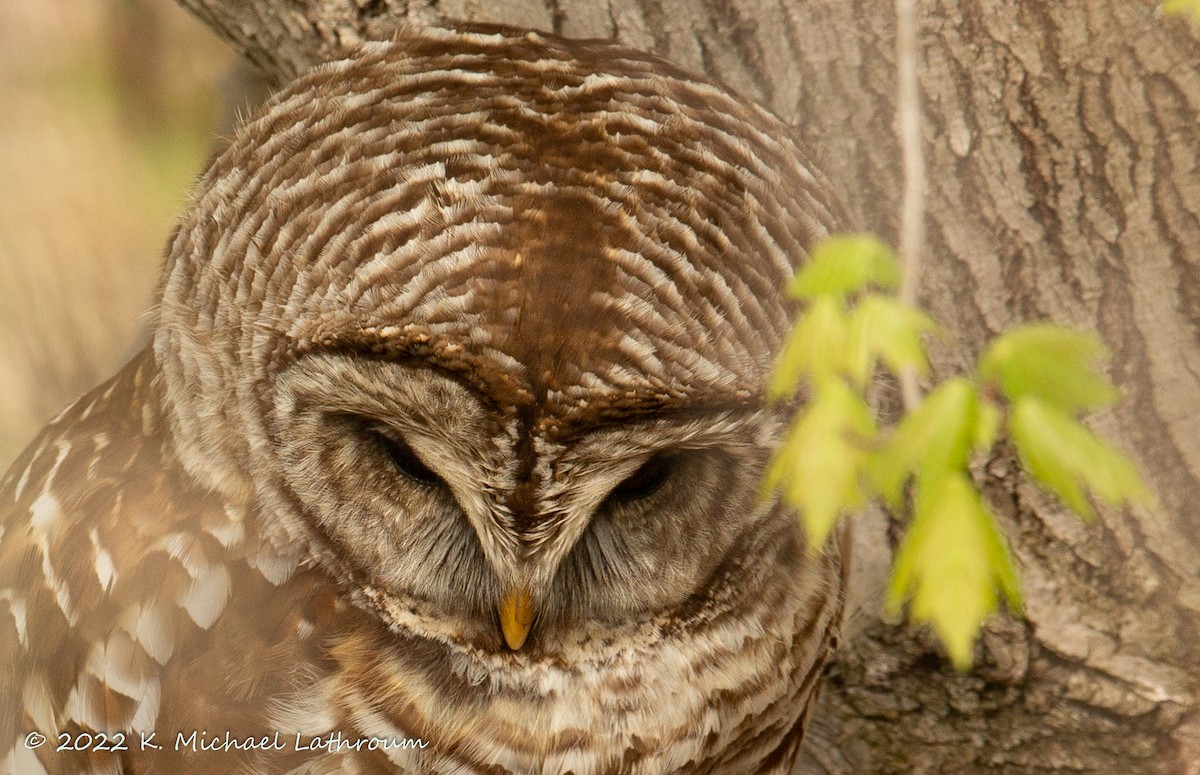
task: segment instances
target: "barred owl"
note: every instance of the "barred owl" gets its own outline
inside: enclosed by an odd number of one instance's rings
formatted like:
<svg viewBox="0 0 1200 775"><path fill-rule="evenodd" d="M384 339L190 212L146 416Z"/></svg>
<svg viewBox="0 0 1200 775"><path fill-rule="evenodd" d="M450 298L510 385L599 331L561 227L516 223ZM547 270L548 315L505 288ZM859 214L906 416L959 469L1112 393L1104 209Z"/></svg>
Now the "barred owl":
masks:
<svg viewBox="0 0 1200 775"><path fill-rule="evenodd" d="M840 223L828 189L780 120L710 81L614 44L484 27L409 30L303 75L242 126L199 181L169 245L151 344L121 371L53 419L3 481L0 531L0 771L7 773L781 773L790 770L841 615L843 550L808 551L793 516L763 495L758 482L787 417L763 399L765 381L790 318L780 290L813 241Z"/></svg>

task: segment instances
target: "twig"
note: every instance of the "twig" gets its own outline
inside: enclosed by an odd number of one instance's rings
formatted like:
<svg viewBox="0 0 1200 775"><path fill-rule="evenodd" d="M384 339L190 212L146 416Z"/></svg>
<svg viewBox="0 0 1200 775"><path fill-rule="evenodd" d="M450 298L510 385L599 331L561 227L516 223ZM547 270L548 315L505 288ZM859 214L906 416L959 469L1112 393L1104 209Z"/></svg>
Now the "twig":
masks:
<svg viewBox="0 0 1200 775"><path fill-rule="evenodd" d="M906 304L915 305L920 264L925 242L924 204L926 192L926 178L921 140L921 116L918 74L918 0L896 0L898 89L897 112L898 133L902 151L904 183L901 211L899 254L902 266L902 276L899 299ZM915 371L909 367L900 374L901 395L906 410L912 411L920 401L920 392Z"/></svg>

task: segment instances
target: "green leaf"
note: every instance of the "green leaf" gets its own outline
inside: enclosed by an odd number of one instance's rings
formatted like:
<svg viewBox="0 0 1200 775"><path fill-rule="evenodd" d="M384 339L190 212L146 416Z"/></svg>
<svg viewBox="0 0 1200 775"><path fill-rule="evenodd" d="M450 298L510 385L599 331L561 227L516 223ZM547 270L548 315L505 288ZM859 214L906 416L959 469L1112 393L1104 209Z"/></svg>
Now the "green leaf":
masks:
<svg viewBox="0 0 1200 775"><path fill-rule="evenodd" d="M1164 14L1171 14L1190 15L1194 21L1200 22L1200 0L1164 0L1161 7Z"/></svg>
<svg viewBox="0 0 1200 775"><path fill-rule="evenodd" d="M994 444L997 437L1002 419L1002 410L993 402L980 397L973 437L973 446L975 451L982 452L989 450Z"/></svg>
<svg viewBox="0 0 1200 775"><path fill-rule="evenodd" d="M1117 399L1118 393L1108 381L1096 373L1093 364L1107 355L1103 344L1090 335L1047 324L1031 324L1019 328L996 339L988 349L981 361L979 372L982 380L998 382L1007 399L1013 402L1024 396L1034 397L1068 413L1109 405Z"/></svg>
<svg viewBox="0 0 1200 775"><path fill-rule="evenodd" d="M895 288L899 283L900 277L898 265L893 252L885 243L870 235L847 234L830 236L817 243L808 262L792 281L788 292L793 298L812 299L827 295L839 298L863 290L871 284L882 288Z"/></svg>
<svg viewBox="0 0 1200 775"><path fill-rule="evenodd" d="M1024 397L1016 401L1010 414L1010 432L1024 468L1040 483L1081 516L1091 517L1092 509L1085 493L1085 488L1105 502L1116 505L1126 501L1153 505L1154 497L1142 481L1134 466L1123 454L1056 407L1033 397Z"/></svg>
<svg viewBox="0 0 1200 775"><path fill-rule="evenodd" d="M976 446L980 424L978 390L969 380L960 377L947 380L927 396L917 408L904 417L887 443L871 463L871 482L883 498L894 508L900 508L904 484L911 475L919 475L930 481L947 472L963 470L967 467L971 451Z"/></svg>
<svg viewBox="0 0 1200 775"><path fill-rule="evenodd" d="M808 534L810 552L820 549L842 513L862 508L866 499L860 482L868 455L866 448L876 431L870 408L841 379L825 383L800 415L767 471L766 488L781 491L785 502L797 509Z"/></svg>
<svg viewBox="0 0 1200 775"><path fill-rule="evenodd" d="M881 359L895 374L906 367L911 367L922 375L928 374L928 363L921 336L938 328L933 320L917 309L892 298L873 294L862 299L850 316L848 338L847 371L852 380L860 387L865 386L874 374L876 360Z"/></svg>
<svg viewBox="0 0 1200 775"><path fill-rule="evenodd" d="M828 296L814 301L809 308L799 319L795 328L786 342L777 368L768 387L768 399L773 400L787 399L795 394L801 381L807 376L816 387L844 369L848 320L839 301Z"/></svg>
<svg viewBox="0 0 1200 775"><path fill-rule="evenodd" d="M1017 575L1005 542L991 514L964 471L953 471L932 480L919 479L916 512L912 524L897 553L887 595L887 608L893 616L898 614L905 600L910 600L913 621L931 624L945 646L953 664L962 671L970 667L974 643L986 618L996 610L999 592L1003 594L1011 607L1019 610L1021 603Z"/></svg>

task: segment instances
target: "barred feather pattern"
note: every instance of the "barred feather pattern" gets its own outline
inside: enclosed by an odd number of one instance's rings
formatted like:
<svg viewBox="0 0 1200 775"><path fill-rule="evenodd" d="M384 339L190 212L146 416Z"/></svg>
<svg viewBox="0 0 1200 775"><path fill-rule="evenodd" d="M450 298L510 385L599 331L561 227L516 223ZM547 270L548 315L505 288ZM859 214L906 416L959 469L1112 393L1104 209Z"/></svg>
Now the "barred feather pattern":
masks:
<svg viewBox="0 0 1200 775"><path fill-rule="evenodd" d="M762 395L791 313L780 291L813 242L842 223L834 198L786 127L767 111L665 61L600 41L570 41L498 27L412 28L303 75L240 129L198 184L169 247L152 347L52 421L0 486L0 773L575 773L789 773L841 618L844 549L807 550L792 515L762 499L756 483L787 418ZM496 605L514 584L530 588L539 610L528 647L506 649L495 624ZM664 448L685 461L660 492L631 503L612 498L613 487ZM410 442L438 484L397 477L380 451L376 425ZM423 746L297 746L333 734L346 741L420 739ZM263 740L262 744L196 749L204 739ZM86 732L87 750L57 750ZM33 731L51 738L39 749L27 744Z"/></svg>

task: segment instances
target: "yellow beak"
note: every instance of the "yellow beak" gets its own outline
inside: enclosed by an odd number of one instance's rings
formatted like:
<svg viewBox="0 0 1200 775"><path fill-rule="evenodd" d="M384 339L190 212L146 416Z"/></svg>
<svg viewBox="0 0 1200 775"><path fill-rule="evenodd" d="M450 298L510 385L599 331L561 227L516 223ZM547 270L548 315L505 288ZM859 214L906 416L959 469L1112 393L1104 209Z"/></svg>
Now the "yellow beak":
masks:
<svg viewBox="0 0 1200 775"><path fill-rule="evenodd" d="M515 588L502 598L499 608L499 615L502 632L507 645L514 651L522 648L531 629L534 613L531 597L528 591L523 588Z"/></svg>

